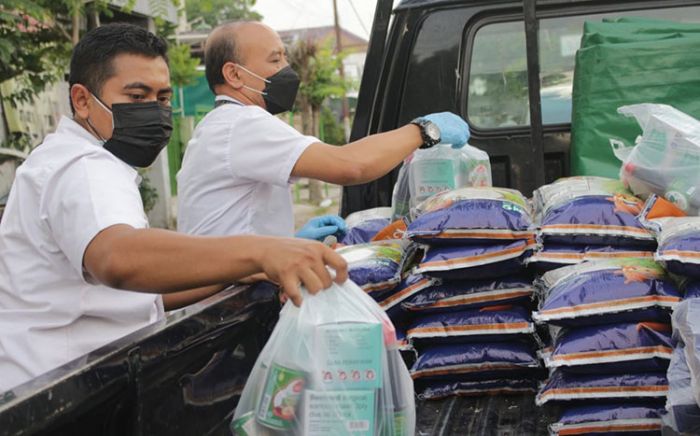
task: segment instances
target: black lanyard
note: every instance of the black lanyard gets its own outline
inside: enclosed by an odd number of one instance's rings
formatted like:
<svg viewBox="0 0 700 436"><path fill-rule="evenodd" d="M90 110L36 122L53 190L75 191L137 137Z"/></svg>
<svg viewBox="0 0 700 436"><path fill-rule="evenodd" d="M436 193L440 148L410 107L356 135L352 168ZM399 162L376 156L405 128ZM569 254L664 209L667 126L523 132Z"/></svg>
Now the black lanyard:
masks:
<svg viewBox="0 0 700 436"><path fill-rule="evenodd" d="M241 106L245 106L243 104L237 101L226 99L216 100L214 108L217 108L226 104L233 104Z"/></svg>

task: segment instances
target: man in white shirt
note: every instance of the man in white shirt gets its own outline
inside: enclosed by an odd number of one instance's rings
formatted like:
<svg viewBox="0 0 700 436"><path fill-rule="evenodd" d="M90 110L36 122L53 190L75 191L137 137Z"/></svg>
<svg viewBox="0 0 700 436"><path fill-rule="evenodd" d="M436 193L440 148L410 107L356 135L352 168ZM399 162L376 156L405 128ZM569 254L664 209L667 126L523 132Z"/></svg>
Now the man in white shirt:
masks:
<svg viewBox="0 0 700 436"><path fill-rule="evenodd" d="M288 236L293 235L294 225L290 185L294 178L306 177L342 185L360 184L379 178L400 164L404 158L421 146L428 147L442 141L461 147L467 140L468 126L462 119L451 113L431 114L393 131L372 135L341 147L325 144L315 137L302 135L274 115L292 108L300 81L287 62L283 43L275 31L260 23L241 22L223 25L214 30L206 42L205 57L207 80L216 97L216 107L198 125L186 150L182 168L178 176L179 196L178 229L189 234L206 235L254 234ZM320 220L318 227L334 228L327 220ZM310 225L297 236L305 236L315 229ZM321 230L310 237L326 236Z"/></svg>
<svg viewBox="0 0 700 436"><path fill-rule="evenodd" d="M280 284L296 304L300 304L299 284L303 284L312 294L332 284L326 265L336 270L338 283L347 279L346 263L340 256L320 243L293 239L246 237L207 238L182 235L167 230L149 229L138 188L139 176L134 167L148 167L167 143L172 128L170 108L171 87L164 40L137 26L122 24L104 26L88 32L74 49L69 79L73 118L62 118L55 133L48 135L18 170L0 226L0 393L162 318L164 308L190 303L220 290L222 285L261 272Z"/></svg>

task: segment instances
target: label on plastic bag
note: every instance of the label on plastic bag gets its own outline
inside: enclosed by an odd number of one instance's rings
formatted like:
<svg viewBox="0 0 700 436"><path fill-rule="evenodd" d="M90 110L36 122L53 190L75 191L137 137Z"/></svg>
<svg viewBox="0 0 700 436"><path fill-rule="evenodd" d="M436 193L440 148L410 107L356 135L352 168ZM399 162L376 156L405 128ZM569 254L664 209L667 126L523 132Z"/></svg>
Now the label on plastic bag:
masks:
<svg viewBox="0 0 700 436"><path fill-rule="evenodd" d="M434 160L424 160L415 162L412 168L414 197L416 201L421 201L438 193L455 188L455 171L453 162L449 160Z"/></svg>
<svg viewBox="0 0 700 436"><path fill-rule="evenodd" d="M267 379L264 391L259 405L257 418L259 423L275 429L283 430L292 429L295 425L297 418L297 407L306 383L304 373L300 371L284 367L276 364L272 364L267 374Z"/></svg>
<svg viewBox="0 0 700 436"><path fill-rule="evenodd" d="M234 436L256 436L256 424L254 418L254 414L252 411L245 414L240 418L236 420L232 421L230 428Z"/></svg>
<svg viewBox="0 0 700 436"><path fill-rule="evenodd" d="M315 332L315 349L314 355L318 360L315 364L313 387L317 389L340 390L376 389L382 387L382 371L383 333L381 324L359 323L340 323L318 326Z"/></svg>
<svg viewBox="0 0 700 436"><path fill-rule="evenodd" d="M376 406L374 390L324 391L307 390L304 394L304 405L303 412L304 434L308 436L344 435L361 436L369 436L374 435Z"/></svg>

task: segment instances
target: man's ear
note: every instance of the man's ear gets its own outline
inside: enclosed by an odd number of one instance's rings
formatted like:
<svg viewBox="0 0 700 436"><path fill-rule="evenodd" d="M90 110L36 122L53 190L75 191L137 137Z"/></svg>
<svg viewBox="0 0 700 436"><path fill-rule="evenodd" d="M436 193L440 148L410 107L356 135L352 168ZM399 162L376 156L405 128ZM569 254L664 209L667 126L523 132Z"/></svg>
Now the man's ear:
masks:
<svg viewBox="0 0 700 436"><path fill-rule="evenodd" d="M235 89L239 89L243 87L243 82L241 78L241 71L236 63L230 62L226 62L222 68L222 75L226 83L231 86Z"/></svg>
<svg viewBox="0 0 700 436"><path fill-rule="evenodd" d="M85 119L88 117L90 104L90 98L91 94L89 90L84 85L78 84L71 85L70 94L71 101L76 118Z"/></svg>

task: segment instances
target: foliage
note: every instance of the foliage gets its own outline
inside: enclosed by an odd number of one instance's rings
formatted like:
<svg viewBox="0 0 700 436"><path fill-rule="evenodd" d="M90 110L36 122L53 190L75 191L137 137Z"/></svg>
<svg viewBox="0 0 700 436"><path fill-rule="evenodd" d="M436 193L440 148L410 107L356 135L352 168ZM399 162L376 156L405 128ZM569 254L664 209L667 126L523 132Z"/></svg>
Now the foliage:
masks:
<svg viewBox="0 0 700 436"><path fill-rule="evenodd" d="M43 90L46 84L54 82L59 79L65 70L70 56L71 46L70 35L66 29L66 21L70 15L72 7L76 7L75 0L62 1L40 0L0 0L0 83L14 78L16 88L12 94L6 97L14 104L21 102L29 102L34 95Z"/></svg>
<svg viewBox="0 0 700 436"><path fill-rule="evenodd" d="M299 90L297 104L302 107L307 103L315 110L319 110L326 99L333 96L340 97L351 87L350 81L343 81L338 74L338 69L344 58L345 53L335 54L332 49L330 42L321 46L315 44L311 41L305 40L300 40L293 46L288 55L290 64L295 71L300 75L301 83Z"/></svg>
<svg viewBox="0 0 700 436"><path fill-rule="evenodd" d="M170 74L171 81L173 85L180 87L187 85L194 81L200 74L197 70L200 60L191 56L189 46L185 44L171 44L168 51Z"/></svg>
<svg viewBox="0 0 700 436"><path fill-rule="evenodd" d="M157 202L158 198L158 193L156 189L150 184L150 180L146 175L146 170L140 170L139 172L141 176L141 182L139 185L139 189L143 204L144 210L147 213L151 211L155 206Z"/></svg>
<svg viewBox="0 0 700 436"><path fill-rule="evenodd" d="M250 9L255 5L255 0L186 0L186 7L187 18L194 28L202 30L210 29L215 27L219 24L231 21L245 20L260 21L263 17L258 13Z"/></svg>
<svg viewBox="0 0 700 436"><path fill-rule="evenodd" d="M341 122L338 121L332 110L327 107L322 107L320 121L323 127L324 137L322 138L325 143L335 145L343 145L347 142L345 136L344 128Z"/></svg>

